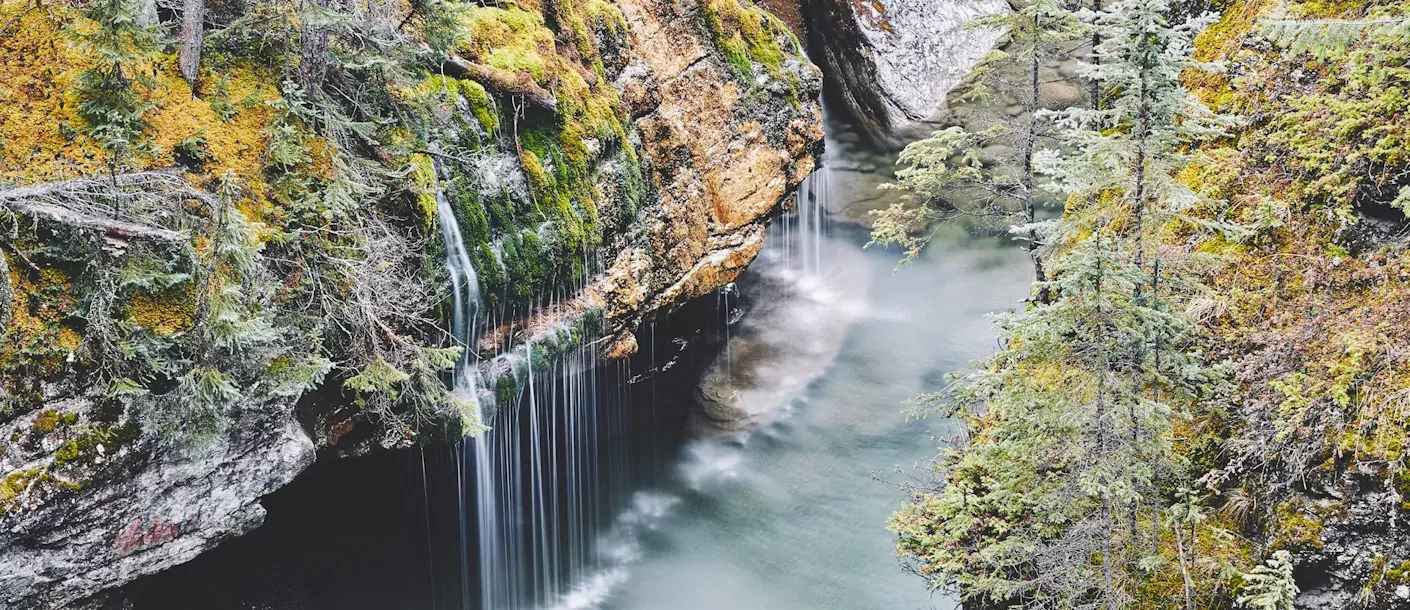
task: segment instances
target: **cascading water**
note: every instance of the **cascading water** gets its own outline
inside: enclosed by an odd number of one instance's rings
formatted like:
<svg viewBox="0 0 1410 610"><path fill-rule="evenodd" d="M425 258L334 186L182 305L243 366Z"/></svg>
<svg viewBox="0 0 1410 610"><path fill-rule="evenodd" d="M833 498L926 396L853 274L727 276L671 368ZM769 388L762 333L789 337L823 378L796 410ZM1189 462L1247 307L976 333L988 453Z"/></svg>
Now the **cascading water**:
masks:
<svg viewBox="0 0 1410 610"><path fill-rule="evenodd" d="M452 286L452 332L456 341L466 349L453 375L453 390L478 404L478 376L473 365L473 352L476 341L477 319L481 304L478 276L464 243L456 216L443 190L438 187L435 194L439 227L446 249L446 263Z"/></svg>
<svg viewBox="0 0 1410 610"><path fill-rule="evenodd" d="M770 228L765 248L765 256L781 256L783 260L782 268L805 277L817 277L824 272L824 243L827 237L829 208L828 203L832 173L825 154L819 161L818 168L800 183L794 207Z"/></svg>
<svg viewBox="0 0 1410 610"><path fill-rule="evenodd" d="M439 188L436 197L454 297L451 325L457 342L467 347L465 357L454 373L454 391L460 398L484 405L490 431L458 443L452 454L457 485L459 556L455 590L432 600L432 606L476 610L565 609L591 607L624 576L625 565L634 558L633 529L661 512L663 503L631 493L660 460L651 459L656 425L655 416L631 418L633 383L644 376L631 374L629 362L599 362L596 345L583 345L564 321L555 329L534 331L538 341L515 344L511 334L498 347L502 352L489 362L479 363L475 353L482 319L476 274L462 240L452 206ZM513 381L510 396L498 396L499 382ZM530 317L553 318L541 310Z"/></svg>

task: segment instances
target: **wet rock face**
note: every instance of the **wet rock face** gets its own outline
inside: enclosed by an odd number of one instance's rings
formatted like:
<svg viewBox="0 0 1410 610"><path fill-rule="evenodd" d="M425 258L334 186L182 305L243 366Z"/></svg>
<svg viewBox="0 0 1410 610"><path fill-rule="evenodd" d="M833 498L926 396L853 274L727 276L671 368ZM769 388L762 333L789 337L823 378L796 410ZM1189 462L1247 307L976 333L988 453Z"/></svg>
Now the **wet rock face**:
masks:
<svg viewBox="0 0 1410 610"><path fill-rule="evenodd" d="M189 560L230 537L241 535L260 525L265 514L259 498L286 484L314 461L314 444L294 420L290 405L258 405L237 415L231 434L187 451L160 451L138 444L111 450L84 466L91 477L77 493L60 497L31 511L21 508L18 517L6 520L0 534L0 607L16 610L112 605L104 592L135 579ZM4 437L22 439L4 452L2 466L7 470L62 439L64 428L35 421L46 412L79 417L93 406L78 398L55 404L55 409L16 420L0 429Z"/></svg>
<svg viewBox="0 0 1410 610"><path fill-rule="evenodd" d="M646 243L629 247L618 253L598 285L609 325L622 334L613 353L624 356L632 342L625 335L646 317L667 310L729 282L739 275L762 247L766 224L815 166L822 143L821 108L817 101L821 88L821 74L788 39L777 42L791 54L774 70L755 64L752 84L747 88L698 22L699 3L689 0L660 1L632 0L618 3L629 27L633 58L614 82L630 109L641 147L649 161L655 198L645 211Z"/></svg>
<svg viewBox="0 0 1410 610"><path fill-rule="evenodd" d="M1400 529L1406 517L1400 495L1396 490L1383 488L1376 477L1346 473L1335 485L1315 486L1301 498L1309 514L1304 516L1320 524L1315 541L1306 541L1294 549L1296 568L1294 576L1301 591L1294 604L1299 610L1360 607L1392 609L1410 608L1410 585L1405 581L1405 565L1390 558L1410 557L1410 541Z"/></svg>
<svg viewBox="0 0 1410 610"><path fill-rule="evenodd" d="M1000 32L962 28L964 23L982 15L1007 9L1002 1L969 2L913 0L804 0L804 16L812 56L832 78L828 92L878 140L889 141L894 133L932 117L943 108L946 94L965 74L976 59L984 55L999 38Z"/></svg>

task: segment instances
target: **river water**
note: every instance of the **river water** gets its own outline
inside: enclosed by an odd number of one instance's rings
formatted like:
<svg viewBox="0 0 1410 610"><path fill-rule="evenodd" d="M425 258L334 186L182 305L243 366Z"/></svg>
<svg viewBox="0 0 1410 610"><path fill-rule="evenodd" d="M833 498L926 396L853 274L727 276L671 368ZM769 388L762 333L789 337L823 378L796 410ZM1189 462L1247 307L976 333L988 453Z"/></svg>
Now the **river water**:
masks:
<svg viewBox="0 0 1410 610"><path fill-rule="evenodd" d="M766 396L772 387L798 387L796 394L784 398L767 424L753 431L718 433L686 442L671 474L647 492L660 516L639 534L639 560L601 607L644 610L791 609L885 609L954 608L954 601L927 593L920 579L901 570L884 523L905 497L896 485L913 465L928 460L938 449L932 438L949 436L952 427L944 420L907 418L907 401L918 394L942 389L946 374L995 349L987 314L1013 307L1027 294L1031 278L1024 254L1013 241L999 237L976 237L945 228L913 264L898 270L895 251L864 249L866 230L832 220L821 236L795 230L773 236L796 242L792 249L774 243L740 282L769 304L759 317L751 310L733 330L750 338L752 359L729 363L738 392ZM874 173L854 171L830 171L828 193L834 198L876 181ZM876 167L875 158L833 159L840 168ZM799 253L811 250L817 254L800 260ZM790 365L796 353L803 367Z"/></svg>
<svg viewBox="0 0 1410 610"><path fill-rule="evenodd" d="M1026 293L1028 279L1022 255L993 241L947 235L912 266L893 276L894 255L874 251L849 258L874 276L863 294L861 316L847 329L842 348L820 377L787 406L787 415L756 433L689 442L673 480L664 490L676 503L644 538L642 558L610 607L627 609L814 608L950 608L951 601L929 597L919 579L900 570L883 523L904 497L894 486L876 480L873 474L897 482L905 476L895 471L933 456L936 446L929 437L948 434L948 425L938 420L908 420L903 413L907 398L942 387L944 374L989 351L994 343L984 315L1010 306ZM857 253L866 237L858 230L837 230L824 243L833 252ZM827 287L843 293L852 287L840 281Z"/></svg>

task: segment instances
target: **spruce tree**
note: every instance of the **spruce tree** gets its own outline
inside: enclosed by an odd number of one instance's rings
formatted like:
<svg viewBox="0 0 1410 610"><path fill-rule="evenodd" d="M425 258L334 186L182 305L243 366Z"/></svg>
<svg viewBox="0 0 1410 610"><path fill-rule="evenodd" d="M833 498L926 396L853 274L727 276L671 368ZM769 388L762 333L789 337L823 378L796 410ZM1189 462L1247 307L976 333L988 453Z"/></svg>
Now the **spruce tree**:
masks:
<svg viewBox="0 0 1410 610"><path fill-rule="evenodd" d="M1199 200L1192 190L1176 181L1175 174L1190 161L1187 145L1224 135L1233 119L1212 112L1182 85L1180 74L1187 69L1207 70L1219 67L1191 60L1193 36L1214 21L1214 15L1201 16L1180 24L1171 24L1167 16L1174 10L1168 0L1122 0L1089 17L1101 35L1102 44L1093 51L1090 61L1079 64L1079 75L1101 84L1103 105L1093 108L1075 108L1043 113L1060 127L1062 146L1071 151L1060 155L1056 149L1038 151L1038 169L1052 178L1052 189L1061 194L1091 200L1117 196L1125 208L1123 233L1136 239L1135 257L1138 265L1144 263L1146 228L1153 210L1161 221L1183 212Z"/></svg>
<svg viewBox="0 0 1410 610"><path fill-rule="evenodd" d="M81 73L77 78L78 112L83 121L82 132L96 140L109 155L108 164L110 176L115 176L125 157L144 146L142 136L146 126L145 114L154 106L143 98L136 87L151 88L153 84L143 74L145 63L158 46L154 27L141 24L141 3L131 0L92 0L81 5L79 12L89 23L89 28L73 31L81 48L94 57L94 65Z"/></svg>
<svg viewBox="0 0 1410 610"><path fill-rule="evenodd" d="M1166 19L1172 8L1163 0L1122 0L1089 17L1102 41L1078 72L1101 85L1102 106L1040 113L1061 128L1059 146L1037 152L1034 164L1050 179L1044 185L1068 200L1065 217L1029 225L1051 248L1047 279L1039 284L1052 298L996 318L1003 349L958 377L946 393L925 398L929 405L966 417L972 440L940 458L941 486L917 489L912 502L892 519L902 554L937 587L956 585L967 600L1022 607L1124 607L1134 599L1137 584L1165 563L1147 560L1152 539L1159 554L1159 518L1140 520L1137 508L1163 504L1155 484L1156 470L1176 476L1183 470L1171 447L1172 427L1196 405L1224 387L1224 369L1207 363L1200 349L1200 329L1168 300L1188 288L1177 273L1156 277L1147 266L1148 243L1156 228L1199 200L1173 176L1189 159L1184 152L1192 143L1220 134L1229 121L1206 110L1180 83L1180 72L1193 66L1190 41L1208 19L1172 26Z"/></svg>
<svg viewBox="0 0 1410 610"><path fill-rule="evenodd" d="M1293 562L1291 554L1285 550L1280 550L1273 553L1264 565L1256 567L1249 573L1242 576L1245 582L1244 591L1237 599L1238 605L1251 610L1290 610L1294 608L1293 602L1299 592L1293 576Z"/></svg>
<svg viewBox="0 0 1410 610"><path fill-rule="evenodd" d="M1059 55L1061 44L1078 39L1087 29L1056 0L1036 0L1015 11L986 15L965 25L1007 30L1009 43L982 59L971 84L975 92L969 97L987 97L996 89L1021 91L1022 115L984 128L949 127L907 146L898 158L897 187L906 190L920 205L916 206L897 204L876 213L873 236L876 243L903 245L908 260L916 255L929 237L914 235L915 227L960 216L977 217L985 224L1010 229L1025 240L1037 282L1045 279L1040 240L1033 225L1040 195L1033 161L1044 130L1038 112L1042 106L1040 72L1044 60ZM980 150L1012 149L1007 159L982 159ZM1011 83L1010 70L1022 73L1022 77Z"/></svg>

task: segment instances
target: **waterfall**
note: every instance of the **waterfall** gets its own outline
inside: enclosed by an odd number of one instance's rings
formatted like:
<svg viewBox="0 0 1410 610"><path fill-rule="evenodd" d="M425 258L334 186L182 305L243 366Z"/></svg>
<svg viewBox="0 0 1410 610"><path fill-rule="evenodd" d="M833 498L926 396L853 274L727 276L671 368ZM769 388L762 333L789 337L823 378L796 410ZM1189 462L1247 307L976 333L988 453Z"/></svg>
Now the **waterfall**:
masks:
<svg viewBox="0 0 1410 610"><path fill-rule="evenodd" d="M446 267L449 273L452 286L452 332L455 340L466 349L453 375L453 390L462 394L464 398L474 399L478 405L478 392L477 375L472 364L476 340L477 318L481 304L478 277L465 245L456 216L443 190L437 186L435 193L438 223L446 250Z"/></svg>
<svg viewBox="0 0 1410 610"><path fill-rule="evenodd" d="M766 241L765 252L768 256L783 257L783 268L804 278L816 278L824 272L824 242L828 235L829 193L832 177L825 156L819 160L818 168L802 180L798 188L794 206L771 227Z"/></svg>
<svg viewBox="0 0 1410 610"><path fill-rule="evenodd" d="M452 451L457 512L458 562L450 577L442 594L433 593L432 609L452 607L462 610L514 610L594 608L625 575L625 567L635 556L634 528L659 510L659 504L632 497L632 492L661 460L643 459L655 442L642 437L655 434L653 416L629 416L633 377L628 362L599 362L597 346L550 340L545 344L504 339L494 360L481 364L475 351L483 318L477 276L446 193L437 188L436 201L452 291L451 327L457 343L468 347L453 375L453 392L462 399L473 399L491 429L478 437L463 439ZM495 397L501 376L514 379L518 395ZM564 329L538 330L534 336L561 335ZM435 603L436 597L456 604Z"/></svg>
<svg viewBox="0 0 1410 610"><path fill-rule="evenodd" d="M493 315L482 311L477 275L446 192L437 188L436 201L452 291L451 327L457 343L468 347L453 375L453 392L475 403L491 429L478 437L463 439L451 453L457 511L447 533L459 551L455 561L442 561L444 590L434 596L431 610L570 610L598 607L624 579L639 550L639 535L675 501L671 497L636 491L659 469L673 462L674 454L651 460L660 447L677 445L656 440L655 375L634 375L629 361L599 362L598 347L560 338L568 328L541 328L553 316L534 310L527 318L541 320L533 331L499 333L496 357L483 362L477 352L480 329L494 327ZM823 272L829 174L821 168L802 182L794 208L771 227L766 247L768 256L786 258L797 279L807 281ZM731 286L719 294L725 312L733 311L737 295ZM645 373L665 371L671 363L658 368L654 360ZM552 301L535 298L538 307L553 307ZM725 329L739 318L726 314Z"/></svg>

